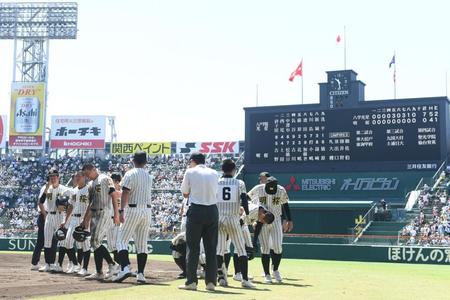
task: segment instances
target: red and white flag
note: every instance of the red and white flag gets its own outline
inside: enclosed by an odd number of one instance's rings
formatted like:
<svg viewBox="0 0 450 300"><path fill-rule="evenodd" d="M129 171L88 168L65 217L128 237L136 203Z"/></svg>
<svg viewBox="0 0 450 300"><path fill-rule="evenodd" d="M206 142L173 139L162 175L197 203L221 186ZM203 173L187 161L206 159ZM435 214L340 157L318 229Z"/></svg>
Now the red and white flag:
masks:
<svg viewBox="0 0 450 300"><path fill-rule="evenodd" d="M303 69L302 65L303 61L302 59L299 65L291 74L289 78L289 81L293 82L292 81L294 80L295 76L303 76Z"/></svg>

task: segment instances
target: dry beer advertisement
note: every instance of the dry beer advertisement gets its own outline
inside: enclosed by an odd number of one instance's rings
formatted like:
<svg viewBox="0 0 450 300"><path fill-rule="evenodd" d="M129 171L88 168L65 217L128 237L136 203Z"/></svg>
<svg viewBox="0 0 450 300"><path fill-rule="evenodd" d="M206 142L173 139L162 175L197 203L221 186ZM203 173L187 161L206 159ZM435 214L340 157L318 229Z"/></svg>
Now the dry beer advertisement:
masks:
<svg viewBox="0 0 450 300"><path fill-rule="evenodd" d="M45 99L45 83L36 83L16 82L12 84L11 95L11 103L9 147L19 149L41 149L43 145Z"/></svg>

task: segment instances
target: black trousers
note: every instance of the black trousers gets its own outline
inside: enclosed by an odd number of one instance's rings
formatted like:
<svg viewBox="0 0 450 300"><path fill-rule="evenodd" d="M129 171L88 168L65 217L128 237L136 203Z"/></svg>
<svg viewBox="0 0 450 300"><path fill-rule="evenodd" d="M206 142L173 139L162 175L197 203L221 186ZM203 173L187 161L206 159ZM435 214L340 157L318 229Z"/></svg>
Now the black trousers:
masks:
<svg viewBox="0 0 450 300"><path fill-rule="evenodd" d="M45 220L42 214L39 214L38 218L37 219L38 232L37 239L33 253L31 263L34 265L38 264L40 260L41 252L44 247L44 228ZM56 252L57 240L53 238L52 243L52 251Z"/></svg>
<svg viewBox="0 0 450 300"><path fill-rule="evenodd" d="M197 283L197 268L199 259L200 247L200 241L203 237L203 243L205 251L206 260L205 275L205 280L206 284L210 283L217 284L217 265L216 254L218 234L218 210L216 205L207 206L201 205L191 204L187 213L186 232L187 256L186 260L187 264L186 268L187 276L186 284Z"/></svg>

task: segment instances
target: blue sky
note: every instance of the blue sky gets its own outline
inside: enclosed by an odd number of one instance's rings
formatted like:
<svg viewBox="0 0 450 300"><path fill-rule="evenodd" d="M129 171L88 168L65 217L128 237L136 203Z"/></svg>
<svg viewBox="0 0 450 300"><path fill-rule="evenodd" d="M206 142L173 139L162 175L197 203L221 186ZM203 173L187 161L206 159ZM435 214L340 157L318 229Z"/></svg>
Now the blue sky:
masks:
<svg viewBox="0 0 450 300"><path fill-rule="evenodd" d="M146 141L233 140L244 138L244 107L255 105L256 84L259 84L259 105L279 105L300 103L300 80L288 81L289 74L295 69L303 56L304 63L304 103L317 103L319 99L318 83L326 80L325 71L343 69L343 48L334 41L345 25L347 34L347 68L352 68L359 74L358 78L366 83L366 100L388 99L393 97L392 71L387 67L395 49L397 62L397 98L445 96L445 72L450 70L450 4L446 1L238 1L191 0L141 1L135 0L121 1L79 0L79 32L77 40L50 41L48 115L93 114L115 115L118 141ZM12 75L13 41L0 40L0 113L8 115Z"/></svg>

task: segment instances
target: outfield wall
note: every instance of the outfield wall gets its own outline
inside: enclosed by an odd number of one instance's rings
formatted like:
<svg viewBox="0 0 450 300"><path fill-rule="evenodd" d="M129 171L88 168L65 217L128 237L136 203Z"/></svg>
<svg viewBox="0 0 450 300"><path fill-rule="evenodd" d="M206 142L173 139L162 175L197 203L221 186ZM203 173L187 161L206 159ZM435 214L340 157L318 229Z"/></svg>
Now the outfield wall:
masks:
<svg viewBox="0 0 450 300"><path fill-rule="evenodd" d="M427 247L381 246L351 245L339 244L289 243L283 243L283 257L287 258L328 260L351 261L379 262L435 264L450 265L450 248L438 247ZM33 251L35 243L35 239L23 238L0 238L0 251ZM170 241L149 241L148 246L149 253L156 254L171 254L170 246ZM133 243L130 243L129 248L130 253L135 253L135 247Z"/></svg>

